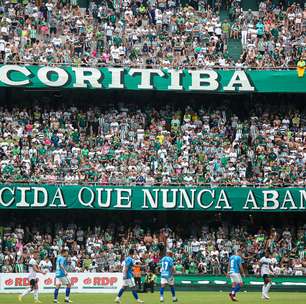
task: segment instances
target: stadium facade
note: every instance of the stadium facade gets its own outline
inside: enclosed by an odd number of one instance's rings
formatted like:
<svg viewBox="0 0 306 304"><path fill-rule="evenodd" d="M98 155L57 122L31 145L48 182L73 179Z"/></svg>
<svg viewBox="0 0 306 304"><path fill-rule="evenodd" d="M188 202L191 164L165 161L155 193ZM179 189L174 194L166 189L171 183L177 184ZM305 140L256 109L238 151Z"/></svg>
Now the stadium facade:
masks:
<svg viewBox="0 0 306 304"><path fill-rule="evenodd" d="M231 186L217 187L213 185L197 186L187 184L162 186L158 185L142 186L101 185L97 182L79 185L66 185L60 182L47 184L4 181L0 188L1 223L8 223L10 218L14 218L18 224L24 218L31 218L32 214L43 221L56 223L57 219L62 220L75 214L77 223L87 222L90 226L90 219L97 223L112 223L112 218L125 217L128 222L137 219L140 224L145 212L148 217L159 218L161 225L178 222L184 218L186 226L191 224L196 216L203 223L210 218L209 213L219 218L221 212L222 221L230 221L230 216L238 225L256 213L255 227L262 225L287 225L305 222L306 191L305 184L282 187L273 184L247 187ZM89 106L106 106L116 104L116 100L132 100L138 104L157 106L164 104L168 97L170 104L182 107L191 103L195 106L206 104L210 106L220 106L225 102L245 112L249 104L263 99L272 104L293 104L305 111L306 94L306 78L297 77L296 71L239 71L207 70L203 71L189 70L142 69L69 67L50 67L2 65L0 71L1 103L9 108L19 104L38 104L43 107L53 107L57 103L78 104L85 108ZM74 292L113 292L120 287L121 277L117 272L107 274L74 274L75 283ZM224 276L192 275L178 276L178 284L182 289L197 290L222 290L226 288L227 280ZM1 292L16 292L29 284L26 278L23 274L6 274L2 279ZM305 277L283 277L276 280L276 289L305 291ZM252 276L247 279L247 290L255 290L260 283L258 279ZM51 275L43 280L42 291L49 292L51 287ZM148 90L145 95L137 94L129 95L129 90ZM194 91L190 98L181 93ZM112 89L109 93L100 89ZM80 94L79 88L85 89ZM44 213L49 213L47 219ZM263 93L277 93L269 95ZM93 100L88 96L94 96Z"/></svg>

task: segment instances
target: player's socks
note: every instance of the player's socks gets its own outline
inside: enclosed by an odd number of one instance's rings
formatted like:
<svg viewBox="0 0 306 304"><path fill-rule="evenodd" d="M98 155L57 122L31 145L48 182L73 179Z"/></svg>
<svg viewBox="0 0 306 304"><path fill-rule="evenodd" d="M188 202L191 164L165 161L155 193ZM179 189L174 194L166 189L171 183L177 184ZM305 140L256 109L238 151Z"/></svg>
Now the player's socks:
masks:
<svg viewBox="0 0 306 304"><path fill-rule="evenodd" d="M270 289L272 285L272 284L270 281L266 286L266 295L268 295Z"/></svg>
<svg viewBox="0 0 306 304"><path fill-rule="evenodd" d="M174 286L171 286L170 288L172 295L173 300L175 298L176 298L175 294L175 290Z"/></svg>
<svg viewBox="0 0 306 304"><path fill-rule="evenodd" d="M232 287L231 292L232 295L235 295L235 287Z"/></svg>
<svg viewBox="0 0 306 304"><path fill-rule="evenodd" d="M115 303L121 303L121 300L119 296L117 296L115 300Z"/></svg>
<svg viewBox="0 0 306 304"><path fill-rule="evenodd" d="M164 287L161 287L160 290L160 302L164 302Z"/></svg>
<svg viewBox="0 0 306 304"><path fill-rule="evenodd" d="M27 289L21 294L21 298L22 298L27 295L31 293L33 291L31 290L33 289L29 288Z"/></svg>
<svg viewBox="0 0 306 304"><path fill-rule="evenodd" d="M72 290L68 287L66 288L65 297L65 303L72 303L72 301L70 299L70 290Z"/></svg>
<svg viewBox="0 0 306 304"><path fill-rule="evenodd" d="M54 301L56 301L57 303L59 290L58 288L55 288L54 293Z"/></svg>
<svg viewBox="0 0 306 304"><path fill-rule="evenodd" d="M118 296L118 298L121 298L122 294L123 296L124 290L122 287L119 291Z"/></svg>
<svg viewBox="0 0 306 304"><path fill-rule="evenodd" d="M235 288L235 294L240 291L241 287L240 288L240 284L237 284Z"/></svg>
<svg viewBox="0 0 306 304"><path fill-rule="evenodd" d="M135 299L138 300L138 295L136 291L134 290L132 290L132 293Z"/></svg>
<svg viewBox="0 0 306 304"><path fill-rule="evenodd" d="M265 283L262 287L262 296L264 297L266 289L266 285Z"/></svg>
<svg viewBox="0 0 306 304"><path fill-rule="evenodd" d="M265 298L267 294L267 284L264 284L262 291L262 293L264 297Z"/></svg>
<svg viewBox="0 0 306 304"><path fill-rule="evenodd" d="M36 290L38 289L34 290L34 302L38 304L43 302L39 301L38 296L38 290Z"/></svg>
<svg viewBox="0 0 306 304"><path fill-rule="evenodd" d="M66 289L65 296L66 294L66 299L68 299L69 301L70 291L71 290L68 286Z"/></svg>

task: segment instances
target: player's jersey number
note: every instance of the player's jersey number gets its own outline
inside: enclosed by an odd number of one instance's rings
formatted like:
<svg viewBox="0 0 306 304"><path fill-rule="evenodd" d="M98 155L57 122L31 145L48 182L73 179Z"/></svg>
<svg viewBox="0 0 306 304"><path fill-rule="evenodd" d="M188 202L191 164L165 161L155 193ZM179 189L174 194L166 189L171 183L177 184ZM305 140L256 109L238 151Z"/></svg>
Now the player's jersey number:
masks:
<svg viewBox="0 0 306 304"><path fill-rule="evenodd" d="M163 272L164 271L168 271L169 262L165 261L163 261L162 264L161 271Z"/></svg>

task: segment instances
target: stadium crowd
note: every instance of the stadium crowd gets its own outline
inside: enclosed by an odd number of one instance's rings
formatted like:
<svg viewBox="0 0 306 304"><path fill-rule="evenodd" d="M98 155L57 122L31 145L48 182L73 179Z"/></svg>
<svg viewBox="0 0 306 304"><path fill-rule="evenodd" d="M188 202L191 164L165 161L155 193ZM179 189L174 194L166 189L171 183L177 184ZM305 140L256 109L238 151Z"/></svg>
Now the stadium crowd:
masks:
<svg viewBox="0 0 306 304"><path fill-rule="evenodd" d="M278 275L291 275L300 276L306 274L306 225L277 229L272 226L268 229L259 228L256 233L249 231L252 226L244 225L231 225L226 222L219 226L212 226L195 221L187 228L183 225L174 225L173 230L168 227L154 230L136 223L129 226L114 222L103 228L99 225L84 228L75 224L66 225L36 224L28 226L15 225L1 226L0 259L0 272L22 272L27 271L27 264L33 250L39 250L41 268L49 272L54 271L54 262L62 247L69 249L68 268L69 272L117 272L122 270L122 262L127 251L132 246L136 249L137 255L136 259L144 272L150 270L157 273L161 254L166 248L172 250L174 254L176 274L209 274L218 275L227 273L228 257L238 249L242 249L243 253L244 266L246 273L259 275L259 260L268 249L272 254L274 273Z"/></svg>
<svg viewBox="0 0 306 304"><path fill-rule="evenodd" d="M210 2L206 0L194 1L155 0L147 1L92 1L87 9L81 9L76 5L76 1L56 0L40 1L3 1L0 10L0 60L6 63L88 65L106 65L178 67L234 67L238 68L249 67L263 68L268 67L286 68L295 66L300 58L306 58L305 50L306 8L296 2L285 8L280 1L278 6L269 0L260 2L258 11L242 11L240 0L223 1L219 0ZM235 62L229 53L228 44L229 39L241 39L243 51L240 59ZM223 4L228 12L228 19L220 18L220 9Z"/></svg>
<svg viewBox="0 0 306 304"><path fill-rule="evenodd" d="M306 53L306 3L304 9L297 3L292 5L285 11L282 5L273 5L271 1L260 1L258 15L255 16L253 12L249 10L244 16L239 15L233 25L236 31L240 30L241 40L244 52L241 57L241 61L246 66L263 68L270 67L282 67L286 68L295 65L297 60L305 57Z"/></svg>
<svg viewBox="0 0 306 304"><path fill-rule="evenodd" d="M0 108L0 178L1 182L62 183L68 184L93 183L101 185L172 185L180 184L189 185L231 185L250 186L254 185L277 186L295 185L305 187L306 175L306 113L295 108L266 106L259 103L254 105L247 115L239 118L226 103L220 107L206 108L201 105L196 107L184 106L175 109L170 106L162 106L158 108L148 105L141 108L134 104L124 104L110 105L105 108L93 107L78 108L74 106L59 108L43 108L37 105L30 108L15 107L11 109Z"/></svg>

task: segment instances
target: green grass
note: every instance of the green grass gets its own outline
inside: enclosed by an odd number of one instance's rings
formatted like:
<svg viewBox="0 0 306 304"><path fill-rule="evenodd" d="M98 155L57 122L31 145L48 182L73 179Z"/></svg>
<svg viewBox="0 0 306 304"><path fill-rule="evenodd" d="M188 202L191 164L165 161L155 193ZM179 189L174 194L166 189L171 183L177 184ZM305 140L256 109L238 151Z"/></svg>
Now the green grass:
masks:
<svg viewBox="0 0 306 304"><path fill-rule="evenodd" d="M260 292L242 292L238 294L239 303L252 304L258 303L297 304L306 304L306 293L272 292L271 290L270 295L271 299L268 301L261 300L261 296ZM180 304L216 304L231 303L226 292L177 292L177 296ZM115 294L72 294L71 297L73 304L109 304L114 303ZM153 294L140 294L140 298L144 300L146 304L159 304L159 295L157 291ZM0 294L0 304L18 304L17 295L8 295ZM131 304L135 303L129 291L122 296L122 304ZM44 304L53 303L53 299L51 294L41 294L40 299ZM32 295L29 295L24 298L23 303L26 304L34 303ZM165 304L172 303L170 294L168 291L165 295ZM64 297L62 293L59 298L59 303L64 303Z"/></svg>

